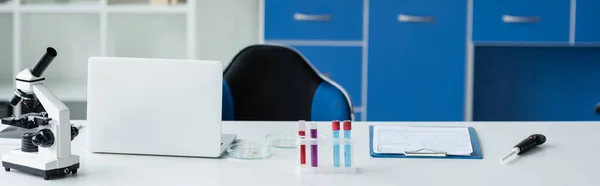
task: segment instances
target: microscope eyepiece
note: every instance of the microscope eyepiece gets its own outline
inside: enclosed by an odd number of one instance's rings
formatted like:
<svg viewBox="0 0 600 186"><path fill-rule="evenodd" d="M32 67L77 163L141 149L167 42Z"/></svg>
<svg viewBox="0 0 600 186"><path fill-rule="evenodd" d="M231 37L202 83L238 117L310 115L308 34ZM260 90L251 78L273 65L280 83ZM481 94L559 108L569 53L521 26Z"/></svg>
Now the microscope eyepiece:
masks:
<svg viewBox="0 0 600 186"><path fill-rule="evenodd" d="M48 47L45 53L37 63L30 69L29 69L31 74L36 77L40 77L53 60L57 55L57 51L53 48L52 47ZM13 96L9 100L11 106L18 106L19 103L23 101L25 105L29 108L33 108L37 106L38 102L34 95L30 95L18 89L16 89Z"/></svg>
<svg viewBox="0 0 600 186"><path fill-rule="evenodd" d="M46 48L46 52L34 66L31 70L31 74L36 77L40 77L53 60L57 55L57 53L55 49L51 47Z"/></svg>

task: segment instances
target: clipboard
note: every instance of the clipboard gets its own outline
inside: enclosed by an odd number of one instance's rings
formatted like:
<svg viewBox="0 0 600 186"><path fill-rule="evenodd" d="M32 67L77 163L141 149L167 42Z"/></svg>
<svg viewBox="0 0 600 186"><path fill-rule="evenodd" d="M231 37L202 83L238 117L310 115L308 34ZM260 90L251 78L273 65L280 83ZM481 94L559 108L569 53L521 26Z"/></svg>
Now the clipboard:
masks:
<svg viewBox="0 0 600 186"><path fill-rule="evenodd" d="M373 147L373 131L374 126L370 124L369 129L369 149L371 157L378 158L428 158L451 159L483 159L483 156L481 152L481 149L477 135L473 127L468 127L469 133L471 139L471 143L473 151L470 156L456 155L447 155L446 152L441 152L429 149L420 149L416 151L406 152L403 154L396 154L378 153L374 152Z"/></svg>

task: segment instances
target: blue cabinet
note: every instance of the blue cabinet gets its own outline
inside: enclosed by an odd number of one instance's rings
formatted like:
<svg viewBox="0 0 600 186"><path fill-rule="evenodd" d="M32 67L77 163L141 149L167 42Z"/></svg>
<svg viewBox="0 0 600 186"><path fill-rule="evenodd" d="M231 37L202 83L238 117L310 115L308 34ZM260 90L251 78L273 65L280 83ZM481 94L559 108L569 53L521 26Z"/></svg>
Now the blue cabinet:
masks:
<svg viewBox="0 0 600 186"><path fill-rule="evenodd" d="M320 73L330 78L344 88L351 98L354 107L361 106L362 80L362 47L344 47L322 46L292 46L305 56Z"/></svg>
<svg viewBox="0 0 600 186"><path fill-rule="evenodd" d="M597 68L594 62L600 54L600 50L568 46L574 34L576 44L600 43L600 0L386 0L264 0L264 40L293 46L306 56L320 72L332 78L348 91L355 106L361 109L356 114L356 120L383 121L460 121L473 119L486 121L497 120L507 121L528 120L589 120L594 113L575 114L583 111L588 103L593 107L596 96L584 87L594 87L592 76L575 76L580 73L590 73ZM472 110L467 110L466 97L473 100ZM566 104L537 108L557 101ZM567 99L575 94L580 95L575 102ZM574 94L564 92L571 89L576 90ZM568 79L576 84L569 84L563 79Z"/></svg>
<svg viewBox="0 0 600 186"><path fill-rule="evenodd" d="M600 87L598 83L600 76L600 47L532 47L528 46L506 47L488 46L490 47L477 47L475 54L474 100L473 113L475 121L588 121L600 119L594 112L594 107L600 100Z"/></svg>
<svg viewBox="0 0 600 186"><path fill-rule="evenodd" d="M265 24L264 28L265 34L265 40L361 40L363 27L363 0L265 0Z"/></svg>
<svg viewBox="0 0 600 186"><path fill-rule="evenodd" d="M512 43L531 42L562 42L566 43L569 41L570 21L570 6L571 0L475 0L473 3L473 38L474 42L508 42Z"/></svg>
<svg viewBox="0 0 600 186"><path fill-rule="evenodd" d="M464 120L464 108L466 37L467 1L427 0L372 0L370 4L370 9L378 11L370 11L369 20L369 43L367 109L367 120L372 121L459 121Z"/></svg>
<svg viewBox="0 0 600 186"><path fill-rule="evenodd" d="M355 116L354 120L357 121L361 121L362 119L362 113L360 112L356 112L355 110Z"/></svg>
<svg viewBox="0 0 600 186"><path fill-rule="evenodd" d="M576 27L575 38L576 42L583 43L592 43L590 42L600 43L600 1L596 0L577 0L576 11Z"/></svg>

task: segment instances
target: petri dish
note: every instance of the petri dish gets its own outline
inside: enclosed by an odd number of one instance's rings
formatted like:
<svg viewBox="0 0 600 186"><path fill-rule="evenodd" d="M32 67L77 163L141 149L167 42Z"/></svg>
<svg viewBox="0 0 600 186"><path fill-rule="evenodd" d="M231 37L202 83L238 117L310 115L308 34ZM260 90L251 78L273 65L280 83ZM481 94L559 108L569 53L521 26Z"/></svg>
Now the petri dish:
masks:
<svg viewBox="0 0 600 186"><path fill-rule="evenodd" d="M296 148L297 144L296 140L296 135L293 133L270 133L266 135L265 134L266 143L268 146L278 148Z"/></svg>
<svg viewBox="0 0 600 186"><path fill-rule="evenodd" d="M249 143L241 143L237 144L234 144L230 146L227 150L229 157L230 157L238 159L263 159L268 158L272 155L270 147L266 145L257 144Z"/></svg>

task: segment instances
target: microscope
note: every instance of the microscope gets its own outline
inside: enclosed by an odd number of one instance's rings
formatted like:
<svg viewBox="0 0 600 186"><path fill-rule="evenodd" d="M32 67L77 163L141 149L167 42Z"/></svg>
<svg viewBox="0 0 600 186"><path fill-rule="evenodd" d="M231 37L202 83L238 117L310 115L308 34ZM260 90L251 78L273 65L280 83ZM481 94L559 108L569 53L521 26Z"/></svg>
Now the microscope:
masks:
<svg viewBox="0 0 600 186"><path fill-rule="evenodd" d="M57 54L55 49L48 47L45 54L42 57L32 68L28 68L17 74L14 95L9 101L12 106L18 106L21 102L25 107L34 108L40 105L44 108L45 112L37 113L28 113L16 116L1 119L2 124L31 130L40 129L36 132L27 132L22 135L21 148L9 152L2 155L2 165L7 172L13 169L26 173L42 176L46 181L52 177L60 177L65 176L71 173L76 174L79 167L80 160L79 156L71 154L71 141L77 136L79 132L77 128L71 125L70 120L70 109L54 95L47 87L44 83L45 78L42 75Z"/></svg>

